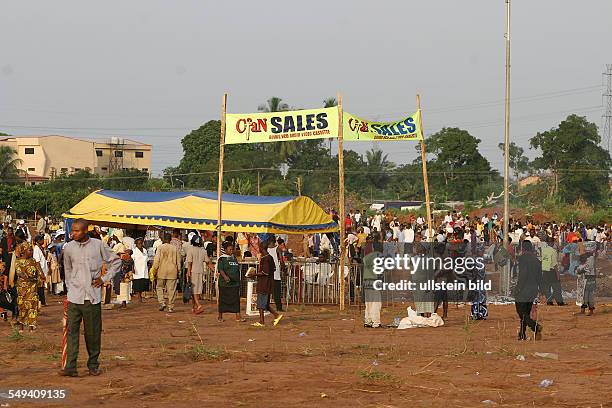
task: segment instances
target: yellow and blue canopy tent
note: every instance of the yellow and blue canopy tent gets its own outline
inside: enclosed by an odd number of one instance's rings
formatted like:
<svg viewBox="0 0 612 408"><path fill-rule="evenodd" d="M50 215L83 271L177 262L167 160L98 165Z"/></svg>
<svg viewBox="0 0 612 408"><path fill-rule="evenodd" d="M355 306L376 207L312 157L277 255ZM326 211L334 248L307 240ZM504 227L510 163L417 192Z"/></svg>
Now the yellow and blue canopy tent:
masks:
<svg viewBox="0 0 612 408"><path fill-rule="evenodd" d="M109 190L99 190L90 194L63 216L69 219L83 218L97 225L127 228L167 227L183 229L216 230L217 222L217 192L203 191L168 192L115 191ZM224 193L222 197L222 231L237 232L298 234L332 232L338 230L338 226L327 213L310 198L303 196L295 197L253 196Z"/></svg>

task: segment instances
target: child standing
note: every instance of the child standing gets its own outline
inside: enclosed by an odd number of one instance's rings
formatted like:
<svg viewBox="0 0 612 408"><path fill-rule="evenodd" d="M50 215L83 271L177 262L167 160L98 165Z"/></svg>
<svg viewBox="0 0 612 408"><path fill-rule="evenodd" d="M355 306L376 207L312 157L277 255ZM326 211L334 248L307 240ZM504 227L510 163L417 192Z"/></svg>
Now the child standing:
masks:
<svg viewBox="0 0 612 408"><path fill-rule="evenodd" d="M119 272L113 278L113 285L115 293L122 301L121 308L127 308L127 302L130 298L129 287L129 282L131 281L134 271L134 262L131 256L133 251L130 249L125 249L123 252L119 253L121 260L121 267Z"/></svg>

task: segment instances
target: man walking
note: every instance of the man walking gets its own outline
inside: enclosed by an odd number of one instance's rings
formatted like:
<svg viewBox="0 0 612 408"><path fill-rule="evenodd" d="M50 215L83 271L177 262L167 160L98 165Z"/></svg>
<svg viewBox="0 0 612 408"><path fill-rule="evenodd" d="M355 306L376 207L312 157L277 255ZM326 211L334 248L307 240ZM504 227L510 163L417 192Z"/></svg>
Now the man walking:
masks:
<svg viewBox="0 0 612 408"><path fill-rule="evenodd" d="M66 286L68 290L68 302L67 323L68 329L67 352L67 359L65 368L59 372L61 376L78 377L77 366L81 320L83 322L85 341L89 357L87 364L90 375L96 376L101 374L98 359L100 353L102 328L101 309L101 287L112 279L119 270L121 265L121 259L99 240L88 236L88 221L79 218L72 224L72 234L73 240L65 245L63 254ZM106 274L101 276L103 262L107 265Z"/></svg>
<svg viewBox="0 0 612 408"><path fill-rule="evenodd" d="M374 265L376 259L383 256L383 246L380 240L380 234L374 231L372 244L367 244L364 250L363 267L363 291L365 306L364 327L369 328L377 328L381 326L380 314L382 305L382 300L381 291L375 289L375 282L384 276L374 273Z"/></svg>
<svg viewBox="0 0 612 408"><path fill-rule="evenodd" d="M526 328L529 327L534 331L536 340L541 340L542 326L536 323L530 316L533 302L537 297L540 292L542 277L542 268L541 263L533 252L533 244L529 241L522 241L522 255L519 256L518 261L519 272L518 279L515 290L515 305L517 313L520 319L520 328L518 340L526 340Z"/></svg>
<svg viewBox="0 0 612 408"><path fill-rule="evenodd" d="M542 242L541 247L542 270L543 276L543 289L548 305L553 305L553 298L559 307L565 304L563 300L561 285L558 272L558 255L557 250L553 247L554 243L554 238L548 237L546 242Z"/></svg>
<svg viewBox="0 0 612 408"><path fill-rule="evenodd" d="M161 245L157 248L152 269L157 272L157 294L159 305L159 310L162 311L167 308L168 313L174 313L174 302L176 297L177 281L181 265L181 256L177 247L171 243L172 237L170 233L164 233ZM165 300L164 290L166 292L167 302Z"/></svg>
<svg viewBox="0 0 612 408"><path fill-rule="evenodd" d="M268 242L269 242L268 248L268 252L272 257L274 262L275 268L273 276L273 295L276 308L279 312L283 311L282 304L282 276L284 272L286 267L284 261L282 252L277 244L274 235L272 235ZM278 244L284 244L284 240L279 238Z"/></svg>

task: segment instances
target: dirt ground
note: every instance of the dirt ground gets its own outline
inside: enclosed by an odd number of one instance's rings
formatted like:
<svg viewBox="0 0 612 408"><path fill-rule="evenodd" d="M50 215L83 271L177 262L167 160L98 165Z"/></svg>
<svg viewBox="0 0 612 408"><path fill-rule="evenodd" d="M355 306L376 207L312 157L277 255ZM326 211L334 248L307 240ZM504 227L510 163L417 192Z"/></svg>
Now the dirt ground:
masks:
<svg viewBox="0 0 612 408"><path fill-rule="evenodd" d="M40 318L39 329L33 334L16 335L8 323L0 323L2 388L62 388L68 390L68 399L54 405L47 401L27 404L11 402L9 406L114 407L190 407L197 403L203 406L287 407L302 406L364 407L515 406L568 406L593 407L612 406L612 360L612 305L601 303L592 317L574 315L577 306L539 306L539 319L545 328L543 341L516 341L517 321L513 305L491 305L489 320L475 322L465 318L469 308L452 306L444 327L401 330L363 328L360 309L354 308L340 315L334 307L291 307L279 327L260 329L234 321L230 314L222 324L217 322L213 304L208 304L205 314L194 316L182 302L174 314L159 312L153 299L124 310L104 311L103 347L101 359L104 372L99 378L85 375L86 350L81 343L80 378L64 378L57 375L60 355L62 306L60 297L50 299ZM383 308L383 323L390 323L394 316L405 315L406 305L398 305L395 309ZM559 360L533 356L535 352L556 353ZM543 378L554 381L549 388L538 387Z"/></svg>

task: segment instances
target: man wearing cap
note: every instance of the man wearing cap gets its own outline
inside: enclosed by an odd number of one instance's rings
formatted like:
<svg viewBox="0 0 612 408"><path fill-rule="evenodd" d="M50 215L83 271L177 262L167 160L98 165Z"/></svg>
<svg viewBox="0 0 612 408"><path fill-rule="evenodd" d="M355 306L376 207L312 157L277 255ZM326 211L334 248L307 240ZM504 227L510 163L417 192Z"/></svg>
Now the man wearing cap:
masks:
<svg viewBox="0 0 612 408"><path fill-rule="evenodd" d="M87 364L90 375L96 376L101 374L98 359L100 353L102 328L101 309L101 287L112 279L121 267L121 259L98 239L90 238L88 234L88 221L79 218L72 225L71 231L73 240L64 246L63 257L68 302L67 323L68 328L67 357L65 368L59 372L61 376L78 377L77 364L81 321L83 323L85 340L89 356ZM101 275L103 262L107 265L106 273Z"/></svg>
<svg viewBox="0 0 612 408"><path fill-rule="evenodd" d="M100 230L100 238L103 243L108 246L109 239L110 237L108 233L108 227L101 227Z"/></svg>
<svg viewBox="0 0 612 408"><path fill-rule="evenodd" d="M26 220L21 219L18 224L17 230L21 230L23 233L27 242L30 242L31 240L31 235L29 231L29 229L25 221Z"/></svg>

